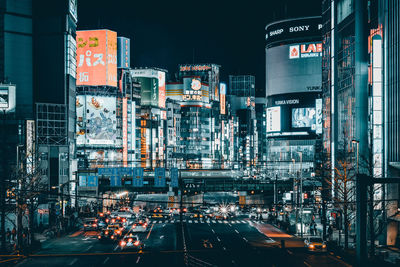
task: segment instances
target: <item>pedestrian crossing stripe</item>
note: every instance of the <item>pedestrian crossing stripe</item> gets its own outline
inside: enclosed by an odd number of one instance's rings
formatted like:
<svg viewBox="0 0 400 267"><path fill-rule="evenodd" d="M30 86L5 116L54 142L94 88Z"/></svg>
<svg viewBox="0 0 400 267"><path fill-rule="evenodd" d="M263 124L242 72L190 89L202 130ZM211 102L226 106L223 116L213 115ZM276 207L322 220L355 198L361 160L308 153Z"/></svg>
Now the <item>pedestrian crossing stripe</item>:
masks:
<svg viewBox="0 0 400 267"><path fill-rule="evenodd" d="M182 222L193 224L191 223L196 223L205 224L203 223L219 224L223 223L224 224L248 224L259 223L263 223L263 222L248 220L234 220L230 221L224 220L187 220L183 219ZM169 223L173 224L176 223L180 223L181 221L182 220L176 219L178 220L172 219L168 220L164 220L166 221L161 220L157 221L158 220L151 220L147 223L150 224L160 224L165 223L165 224ZM78 235L80 234L79 232Z"/></svg>

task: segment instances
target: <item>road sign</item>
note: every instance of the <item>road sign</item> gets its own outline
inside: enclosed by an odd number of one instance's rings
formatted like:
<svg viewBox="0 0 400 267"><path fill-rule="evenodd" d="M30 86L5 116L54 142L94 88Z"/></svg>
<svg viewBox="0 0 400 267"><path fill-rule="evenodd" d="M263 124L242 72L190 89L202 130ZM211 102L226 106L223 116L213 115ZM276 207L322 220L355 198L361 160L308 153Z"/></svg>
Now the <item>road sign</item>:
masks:
<svg viewBox="0 0 400 267"><path fill-rule="evenodd" d="M90 187L97 187L98 185L98 176L96 175L91 175L87 176L87 186Z"/></svg>
<svg viewBox="0 0 400 267"><path fill-rule="evenodd" d="M165 168L155 168L154 182L154 186L157 187L164 187L166 186L165 175Z"/></svg>
<svg viewBox="0 0 400 267"><path fill-rule="evenodd" d="M134 168L132 169L133 173L133 181L132 183L134 187L143 187L143 168L139 167L140 168Z"/></svg>
<svg viewBox="0 0 400 267"><path fill-rule="evenodd" d="M121 177L116 175L112 175L111 177L110 175L110 186L121 186Z"/></svg>
<svg viewBox="0 0 400 267"><path fill-rule="evenodd" d="M178 178L179 174L178 168L171 168L170 171L171 187L173 187L178 188L179 184Z"/></svg>

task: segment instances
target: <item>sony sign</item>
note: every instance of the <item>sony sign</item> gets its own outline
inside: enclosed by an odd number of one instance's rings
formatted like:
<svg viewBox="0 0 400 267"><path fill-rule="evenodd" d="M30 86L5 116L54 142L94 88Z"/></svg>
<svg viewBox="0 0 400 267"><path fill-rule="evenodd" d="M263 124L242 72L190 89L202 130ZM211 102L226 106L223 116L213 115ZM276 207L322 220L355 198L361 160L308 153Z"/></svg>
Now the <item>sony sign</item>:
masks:
<svg viewBox="0 0 400 267"><path fill-rule="evenodd" d="M301 26L297 26L291 27L289 28L289 32L299 32L308 31L310 27L310 25L303 25Z"/></svg>

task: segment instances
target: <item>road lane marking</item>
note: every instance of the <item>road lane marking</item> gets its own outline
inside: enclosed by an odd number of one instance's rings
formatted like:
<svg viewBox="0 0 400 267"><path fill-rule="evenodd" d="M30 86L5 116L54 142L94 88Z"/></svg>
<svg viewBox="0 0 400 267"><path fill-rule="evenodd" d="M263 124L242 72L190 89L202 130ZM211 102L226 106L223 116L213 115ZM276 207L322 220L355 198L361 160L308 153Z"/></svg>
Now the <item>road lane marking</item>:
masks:
<svg viewBox="0 0 400 267"><path fill-rule="evenodd" d="M85 252L88 251L92 248L93 248L93 245L90 245L85 251Z"/></svg>
<svg viewBox="0 0 400 267"><path fill-rule="evenodd" d="M192 220L187 221L190 223L192 223Z"/></svg>
<svg viewBox="0 0 400 267"><path fill-rule="evenodd" d="M220 243L221 241L218 236L217 239Z"/></svg>
<svg viewBox="0 0 400 267"><path fill-rule="evenodd" d="M103 262L103 264L107 264L106 263L109 259L109 257L107 257Z"/></svg>
<svg viewBox="0 0 400 267"><path fill-rule="evenodd" d="M196 221L195 219L194 223L198 223L197 219Z"/></svg>
<svg viewBox="0 0 400 267"><path fill-rule="evenodd" d="M211 221L214 223L216 223L216 221L214 220Z"/></svg>
<svg viewBox="0 0 400 267"><path fill-rule="evenodd" d="M293 255L293 252L289 250L286 251L291 255Z"/></svg>
<svg viewBox="0 0 400 267"><path fill-rule="evenodd" d="M139 256L137 259L136 264L138 264L140 260L141 257Z"/></svg>
<svg viewBox="0 0 400 267"><path fill-rule="evenodd" d="M307 267L311 267L311 265L305 261L303 262Z"/></svg>
<svg viewBox="0 0 400 267"><path fill-rule="evenodd" d="M153 224L150 229L148 235L146 237L146 241L148 239L154 226L154 224Z"/></svg>
<svg viewBox="0 0 400 267"><path fill-rule="evenodd" d="M227 224L229 222L225 220L224 219L224 223Z"/></svg>
<svg viewBox="0 0 400 267"><path fill-rule="evenodd" d="M78 260L79 259L75 258L67 265L71 266L77 262Z"/></svg>
<svg viewBox="0 0 400 267"><path fill-rule="evenodd" d="M223 250L226 250L225 246L224 248L223 246Z"/></svg>
<svg viewBox="0 0 400 267"><path fill-rule="evenodd" d="M234 231L238 234L240 233L235 229Z"/></svg>
<svg viewBox="0 0 400 267"><path fill-rule="evenodd" d="M215 233L214 229L211 229L214 234L215 234Z"/></svg>
<svg viewBox="0 0 400 267"><path fill-rule="evenodd" d="M243 239L245 242L249 242L248 241L244 236Z"/></svg>

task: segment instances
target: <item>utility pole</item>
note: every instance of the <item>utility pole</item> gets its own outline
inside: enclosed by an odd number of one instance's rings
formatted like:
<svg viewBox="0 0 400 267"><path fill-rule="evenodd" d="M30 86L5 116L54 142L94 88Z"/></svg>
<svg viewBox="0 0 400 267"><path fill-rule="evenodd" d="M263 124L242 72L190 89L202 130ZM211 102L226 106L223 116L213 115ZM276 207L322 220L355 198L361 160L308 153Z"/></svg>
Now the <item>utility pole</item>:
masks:
<svg viewBox="0 0 400 267"><path fill-rule="evenodd" d="M6 202L6 183L8 176L8 166L6 161L4 157L6 156L7 147L6 140L6 112L7 111L3 110L2 119L3 123L2 132L2 139L3 141L1 146L2 150L2 160L1 158L2 164L2 175L0 183L0 193L1 221L1 227L0 225L1 231L1 247L3 252L7 251L6 250L5 228L5 224Z"/></svg>

